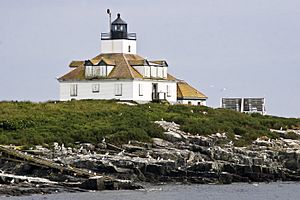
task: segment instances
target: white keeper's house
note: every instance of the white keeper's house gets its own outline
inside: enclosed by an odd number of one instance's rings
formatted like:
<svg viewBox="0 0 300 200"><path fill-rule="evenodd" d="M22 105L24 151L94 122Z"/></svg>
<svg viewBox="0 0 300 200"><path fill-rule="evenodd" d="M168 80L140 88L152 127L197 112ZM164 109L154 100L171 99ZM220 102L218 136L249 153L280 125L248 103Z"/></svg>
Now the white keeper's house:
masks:
<svg viewBox="0 0 300 200"><path fill-rule="evenodd" d="M149 60L137 55L137 42L136 33L127 33L127 23L122 20L119 13L117 19L110 23L110 33L101 33L101 53L94 58L82 61L72 61L69 66L71 69L69 72L58 79L60 88L60 100L63 101L74 99L116 99L126 101L135 101L139 103L145 103L153 101L167 101L173 104L177 104L206 105L206 101L207 97L196 89L191 86L185 81L177 79L168 73L168 63L164 60Z"/></svg>

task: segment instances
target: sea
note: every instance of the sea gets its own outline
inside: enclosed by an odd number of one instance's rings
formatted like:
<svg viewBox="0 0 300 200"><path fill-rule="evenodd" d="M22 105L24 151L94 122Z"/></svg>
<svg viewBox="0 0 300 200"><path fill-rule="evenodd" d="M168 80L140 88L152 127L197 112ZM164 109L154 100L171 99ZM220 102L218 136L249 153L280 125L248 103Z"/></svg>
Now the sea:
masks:
<svg viewBox="0 0 300 200"><path fill-rule="evenodd" d="M223 185L175 185L167 185L147 186L147 189L132 191L127 190L113 191L94 191L78 193L64 193L45 195L36 195L17 197L0 197L0 199L9 200L300 200L300 183L288 182L278 182L274 183L250 183Z"/></svg>

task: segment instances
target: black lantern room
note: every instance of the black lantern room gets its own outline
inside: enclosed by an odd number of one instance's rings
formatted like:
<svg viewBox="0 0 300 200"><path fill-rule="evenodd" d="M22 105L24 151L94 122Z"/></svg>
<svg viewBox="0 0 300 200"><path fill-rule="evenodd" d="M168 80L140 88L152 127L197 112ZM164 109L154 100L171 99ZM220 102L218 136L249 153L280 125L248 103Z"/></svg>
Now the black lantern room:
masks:
<svg viewBox="0 0 300 200"><path fill-rule="evenodd" d="M128 38L127 29L127 23L121 19L120 14L117 14L117 19L112 22L111 27L111 39L126 39Z"/></svg>

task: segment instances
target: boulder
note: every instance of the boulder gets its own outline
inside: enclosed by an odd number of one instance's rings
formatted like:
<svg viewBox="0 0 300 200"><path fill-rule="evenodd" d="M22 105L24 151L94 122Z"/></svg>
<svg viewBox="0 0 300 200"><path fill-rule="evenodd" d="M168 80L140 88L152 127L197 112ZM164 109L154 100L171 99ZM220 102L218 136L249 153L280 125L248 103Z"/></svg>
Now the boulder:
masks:
<svg viewBox="0 0 300 200"><path fill-rule="evenodd" d="M125 144L121 146L127 151L125 152L127 152L131 153L139 151L143 151L147 150L143 147L133 145L127 144Z"/></svg>
<svg viewBox="0 0 300 200"><path fill-rule="evenodd" d="M214 162L199 162L197 163L196 163L193 165L187 168L187 170L192 171L201 172L205 172L212 171L217 169L216 165L218 165Z"/></svg>
<svg viewBox="0 0 300 200"><path fill-rule="evenodd" d="M173 131L167 131L169 132L164 132L165 137L167 141L174 142L182 141L183 139L181 135Z"/></svg>
<svg viewBox="0 0 300 200"><path fill-rule="evenodd" d="M165 169L162 165L154 164L150 164L146 166L145 172L147 173L151 173L157 175L161 175L165 174Z"/></svg>
<svg viewBox="0 0 300 200"><path fill-rule="evenodd" d="M173 143L167 141L159 138L153 138L152 141L154 146L157 147L172 147L174 146Z"/></svg>
<svg viewBox="0 0 300 200"><path fill-rule="evenodd" d="M106 189L105 184L104 185L105 178L102 176L94 176L96 177L92 177L85 181L80 185L80 188L90 190L102 190Z"/></svg>

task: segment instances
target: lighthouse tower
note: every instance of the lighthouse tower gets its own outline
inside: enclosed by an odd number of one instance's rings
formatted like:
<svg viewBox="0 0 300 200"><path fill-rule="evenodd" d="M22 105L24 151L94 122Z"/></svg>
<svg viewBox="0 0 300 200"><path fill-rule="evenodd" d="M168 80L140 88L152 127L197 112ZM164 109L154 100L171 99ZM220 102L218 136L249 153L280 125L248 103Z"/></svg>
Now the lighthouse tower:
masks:
<svg viewBox="0 0 300 200"><path fill-rule="evenodd" d="M110 25L110 32L108 33L101 33L101 53L105 54L116 53L132 54L136 54L136 33L128 33L127 30L127 23L121 19L121 17L119 13L117 15L117 19L114 20Z"/></svg>

